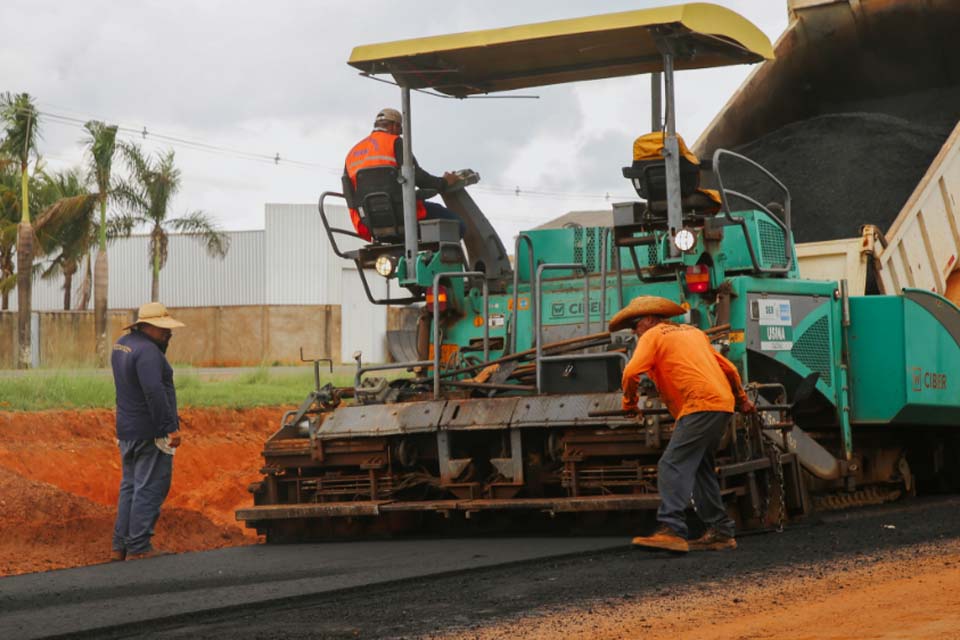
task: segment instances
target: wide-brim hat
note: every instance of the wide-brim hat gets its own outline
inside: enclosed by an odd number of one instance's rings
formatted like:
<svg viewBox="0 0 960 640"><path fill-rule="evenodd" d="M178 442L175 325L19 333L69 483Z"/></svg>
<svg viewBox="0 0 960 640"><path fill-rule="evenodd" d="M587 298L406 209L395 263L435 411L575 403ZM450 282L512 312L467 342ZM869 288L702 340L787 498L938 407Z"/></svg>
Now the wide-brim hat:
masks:
<svg viewBox="0 0 960 640"><path fill-rule="evenodd" d="M158 302L150 302L139 307L138 311L137 320L123 329L129 329L138 324L143 323L150 324L157 327L171 329L185 327L185 324L173 318L163 304Z"/></svg>
<svg viewBox="0 0 960 640"><path fill-rule="evenodd" d="M609 331L613 332L628 329L632 329L637 319L643 316L658 316L667 318L685 314L687 310L680 305L666 298L655 296L640 296L631 300L629 304L614 315L609 324Z"/></svg>

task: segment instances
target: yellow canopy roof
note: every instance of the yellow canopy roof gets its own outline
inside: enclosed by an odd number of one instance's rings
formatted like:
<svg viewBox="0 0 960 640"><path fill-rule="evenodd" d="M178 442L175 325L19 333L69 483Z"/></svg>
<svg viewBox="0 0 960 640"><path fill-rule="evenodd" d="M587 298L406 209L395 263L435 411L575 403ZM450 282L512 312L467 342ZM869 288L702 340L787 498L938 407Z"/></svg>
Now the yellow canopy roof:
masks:
<svg viewBox="0 0 960 640"><path fill-rule="evenodd" d="M773 50L768 38L753 24L735 12L712 4L692 3L687 4L502 28L359 46L353 49L349 64L369 74L391 73L397 82L415 89L432 89L457 97L569 82L656 72L662 70L662 57L657 40L667 41L676 53L675 69L694 69L756 62L773 58Z"/></svg>

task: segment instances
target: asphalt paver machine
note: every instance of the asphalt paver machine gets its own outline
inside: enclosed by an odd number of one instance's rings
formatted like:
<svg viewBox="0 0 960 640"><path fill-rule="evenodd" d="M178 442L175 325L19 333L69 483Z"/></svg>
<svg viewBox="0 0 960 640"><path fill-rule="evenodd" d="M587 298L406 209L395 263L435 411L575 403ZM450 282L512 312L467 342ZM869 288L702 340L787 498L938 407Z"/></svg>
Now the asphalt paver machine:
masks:
<svg viewBox="0 0 960 640"><path fill-rule="evenodd" d="M401 88L405 142L402 165L371 177L382 188L323 193L319 208L333 250L367 274L371 268L405 292L400 298L376 299L364 280L371 304L409 305L420 310L403 362L368 366L358 360L355 382L348 388L317 384L298 410L287 413L264 447L263 479L250 487L255 502L236 515L273 541L461 528L544 527L560 533L580 524L614 526L651 512L658 504L656 463L675 425L650 383L641 387L640 417L620 412L620 376L634 343L630 334L606 332L608 319L635 295L658 295L678 301L688 312L675 320L698 325L736 366L762 411L755 417L735 415L718 455L718 472L730 512L743 527L772 528L817 508L882 501L954 481L956 441L952 426L960 423L960 311L942 296L912 289L895 296L849 296L844 282L801 279L792 238L790 190L762 167L723 148L706 159L689 153L676 131L675 76L682 70L759 63L774 56L769 40L749 21L722 7L700 3L356 47L348 64ZM411 90L462 98L545 85L643 74L652 76L653 133L638 140L634 163L622 169L642 200L613 205L613 226L532 230L517 235L511 263L504 245L467 191L478 175L463 171L460 187L442 194L445 204L465 222L417 221L413 177ZM352 232L330 226L326 206L342 199L362 212L375 240L354 251L341 250L338 240ZM776 203L723 187L724 166L747 162L782 194ZM719 190L700 190L699 178L712 170ZM625 147L637 132L624 132Z"/></svg>

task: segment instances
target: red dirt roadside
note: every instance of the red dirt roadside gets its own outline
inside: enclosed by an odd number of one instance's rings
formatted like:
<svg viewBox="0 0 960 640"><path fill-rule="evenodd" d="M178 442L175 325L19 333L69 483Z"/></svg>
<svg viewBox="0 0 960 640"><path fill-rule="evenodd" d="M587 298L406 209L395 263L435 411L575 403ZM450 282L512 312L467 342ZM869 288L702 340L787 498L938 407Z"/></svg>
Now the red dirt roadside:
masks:
<svg viewBox="0 0 960 640"><path fill-rule="evenodd" d="M570 607L459 632L430 635L431 640L490 640L508 637L517 640L544 640L562 637L596 640L783 640L957 640L960 636L960 540L950 539L939 543L903 547L883 561L874 563L854 557L836 563L794 567L794 571L779 571L763 576L731 572L711 581L674 590L665 595L650 597L619 605L574 601Z"/></svg>
<svg viewBox="0 0 960 640"><path fill-rule="evenodd" d="M113 412L108 410L0 412L0 542L0 576L100 563L108 559L120 474L118 450L114 439ZM183 429L184 442L175 457L173 484L159 521L154 542L157 547L176 552L201 550L255 543L257 535L234 520L235 508L252 503L247 484L259 479L262 443L275 429L283 408L259 408L243 410L186 409L180 412L190 427Z"/></svg>

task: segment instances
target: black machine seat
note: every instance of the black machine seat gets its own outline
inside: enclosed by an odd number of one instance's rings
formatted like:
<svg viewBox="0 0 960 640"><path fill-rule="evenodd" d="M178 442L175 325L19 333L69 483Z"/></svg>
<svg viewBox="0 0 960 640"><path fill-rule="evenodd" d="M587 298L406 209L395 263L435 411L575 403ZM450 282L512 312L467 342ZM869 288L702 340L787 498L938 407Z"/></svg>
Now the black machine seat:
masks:
<svg viewBox="0 0 960 640"><path fill-rule="evenodd" d="M363 168L356 175L357 186L355 190L349 178L345 174L342 180L344 192L348 205L360 212L362 220L376 242L390 244L404 242L404 227L402 189L399 179L399 168L390 166ZM432 189L417 189L417 198L421 200L435 196L438 192Z"/></svg>
<svg viewBox="0 0 960 640"><path fill-rule="evenodd" d="M631 181L638 195L647 202L647 208L650 213L658 215L667 211L666 164L663 154L663 132L655 132L639 137L634 144L634 160L631 166L622 168L622 175ZM719 210L720 204L719 197L716 193L700 189L701 170L708 167L705 162L697 159L686 147L681 137L678 135L681 202L682 211L706 215L710 215Z"/></svg>
<svg viewBox="0 0 960 640"><path fill-rule="evenodd" d="M640 197L648 201L663 201L667 200L666 177L666 165L664 159L634 161L630 167L622 167L623 176L631 180L634 187ZM700 179L700 167L692 163L685 157L680 156L680 169L681 197L686 197L695 192L699 185Z"/></svg>

